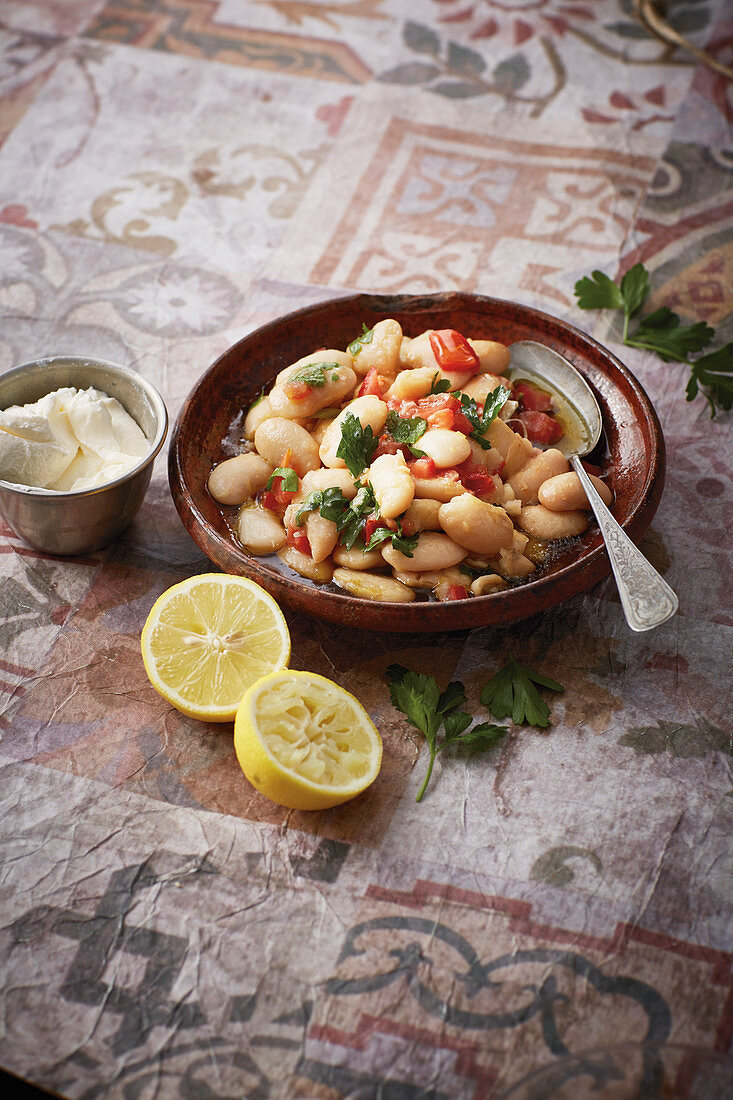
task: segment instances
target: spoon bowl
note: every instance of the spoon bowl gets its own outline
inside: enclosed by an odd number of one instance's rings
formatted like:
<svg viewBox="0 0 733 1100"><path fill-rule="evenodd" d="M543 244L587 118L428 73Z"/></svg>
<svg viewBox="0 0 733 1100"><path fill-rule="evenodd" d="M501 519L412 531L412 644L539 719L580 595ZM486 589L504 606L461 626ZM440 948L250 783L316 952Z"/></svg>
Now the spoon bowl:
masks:
<svg viewBox="0 0 733 1100"><path fill-rule="evenodd" d="M570 462L581 482L602 534L629 628L637 632L645 631L660 625L674 615L678 608L678 600L675 593L637 548L604 503L583 466L581 458L593 451L600 439L603 425L599 406L590 387L577 369L560 353L536 341L526 340L510 344L510 372L512 376L535 378L542 388L554 391L569 408L573 419L573 430L567 431L553 447L561 451Z"/></svg>
<svg viewBox="0 0 733 1100"><path fill-rule="evenodd" d="M513 377L525 377L529 380L535 379L542 388L554 390L574 415L573 431L565 433L558 442L551 445L570 459L574 453L581 458L594 450L602 434L602 417L599 405L590 387L577 369L563 356L551 348L530 339L510 344L511 359L510 372Z"/></svg>

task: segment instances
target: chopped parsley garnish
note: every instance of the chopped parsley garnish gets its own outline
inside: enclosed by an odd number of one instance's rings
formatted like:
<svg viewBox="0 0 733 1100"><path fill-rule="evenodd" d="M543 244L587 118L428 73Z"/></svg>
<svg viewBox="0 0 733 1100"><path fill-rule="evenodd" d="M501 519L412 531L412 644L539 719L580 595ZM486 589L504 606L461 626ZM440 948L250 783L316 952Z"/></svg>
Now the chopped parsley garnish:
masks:
<svg viewBox="0 0 733 1100"><path fill-rule="evenodd" d="M398 664L391 664L386 670L392 704L406 716L409 722L424 734L430 754L426 776L416 796L416 802L421 801L430 779L437 754L447 748L460 746L473 751L489 751L508 732L508 728L482 722L471 727L472 717L462 707L466 700L464 685L458 681L452 681L441 694L434 677L410 670ZM439 742L437 738L442 725L444 738Z"/></svg>
<svg viewBox="0 0 733 1100"><path fill-rule="evenodd" d="M340 543L349 551L359 540L366 551L372 549L386 540L391 539L392 545L406 556L411 557L417 543L417 536L404 536L400 526L396 532L388 527L377 527L366 544L364 538L364 530L367 520L372 517L378 520L379 516L375 497L371 486L367 485L360 488L352 500L347 499L338 487L312 491L304 500L295 515L295 525L302 526L304 515L317 510L326 519L335 523L340 535Z"/></svg>
<svg viewBox="0 0 733 1100"><path fill-rule="evenodd" d="M643 264L637 263L630 268L618 285L600 270L594 270L591 276L580 279L575 286L575 294L581 309L614 309L624 313L622 340L625 345L655 352L664 361L679 361L690 366L690 375L686 388L686 400L691 401L701 392L707 401L713 417L720 410L729 411L733 405L733 343L729 343L712 352L694 359L689 358L711 344L716 332L705 321L682 326L679 316L665 305L640 319L635 331L630 332L630 322L639 312L650 292L649 274Z"/></svg>
<svg viewBox="0 0 733 1100"><path fill-rule="evenodd" d="M396 532L388 527L378 527L373 533L365 547L366 550L372 550L388 539L391 540L392 546L407 557L411 558L418 543L418 535L408 536L403 534L400 524Z"/></svg>
<svg viewBox="0 0 733 1100"><path fill-rule="evenodd" d="M369 329L364 322L362 325L362 333L353 341L348 346L348 351L353 356L357 356L365 345L371 343L373 336L373 329Z"/></svg>
<svg viewBox="0 0 733 1100"><path fill-rule="evenodd" d="M400 417L396 411L389 410L385 426L396 442L407 447L415 457L424 457L425 452L418 449L415 445L425 432L427 428L427 421L421 417Z"/></svg>
<svg viewBox="0 0 733 1100"><path fill-rule="evenodd" d="M314 361L305 365L288 378L287 384L299 382L311 389L322 388L326 382L326 371L339 371L339 364L334 362L318 362ZM332 376L332 380L337 380L341 376L337 373Z"/></svg>
<svg viewBox="0 0 733 1100"><path fill-rule="evenodd" d="M444 393L449 391L451 384L448 379L439 377L437 370L432 379L429 395Z"/></svg>
<svg viewBox="0 0 733 1100"><path fill-rule="evenodd" d="M283 491L292 492L297 492L299 485L299 481L297 473L291 467L277 467L270 476L266 484L266 489L271 491L275 478L282 478L282 482L281 487Z"/></svg>
<svg viewBox="0 0 733 1100"><path fill-rule="evenodd" d="M491 445L484 437L491 423L496 417L510 395L510 390L498 385L486 398L482 412L480 415L475 399L465 394L460 395L462 411L473 427L469 437L479 444L483 449L490 449Z"/></svg>
<svg viewBox="0 0 733 1100"><path fill-rule="evenodd" d="M549 708L539 694L536 685L561 694L565 689L559 683L517 662L514 658L510 657L509 662L487 682L480 694L481 701L490 711L494 717L500 719L510 716L514 724L527 724L541 728L549 726Z"/></svg>
<svg viewBox="0 0 733 1100"><path fill-rule="evenodd" d="M341 439L336 453L339 458L343 459L355 480L369 466L373 455L378 443L378 439L374 434L370 426L363 428L358 418L352 413L347 413L341 428Z"/></svg>

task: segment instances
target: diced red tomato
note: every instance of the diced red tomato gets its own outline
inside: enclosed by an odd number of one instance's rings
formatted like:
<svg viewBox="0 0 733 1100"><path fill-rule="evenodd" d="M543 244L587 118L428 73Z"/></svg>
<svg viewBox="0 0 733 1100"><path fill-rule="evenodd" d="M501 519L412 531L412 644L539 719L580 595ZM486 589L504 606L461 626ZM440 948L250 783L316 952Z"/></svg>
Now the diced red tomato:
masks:
<svg viewBox="0 0 733 1100"><path fill-rule="evenodd" d="M259 495L257 499L263 507L271 511L281 514L280 506L275 493L269 490L264 490Z"/></svg>
<svg viewBox="0 0 733 1100"><path fill-rule="evenodd" d="M456 600L468 598L468 590L464 585L452 584L447 587L445 598L448 600Z"/></svg>
<svg viewBox="0 0 733 1100"><path fill-rule="evenodd" d="M413 477L420 478L430 478L435 476L436 472L436 467L433 459L427 456L416 459L408 464Z"/></svg>
<svg viewBox="0 0 733 1100"><path fill-rule="evenodd" d="M362 537L365 544L367 546L376 530L381 526L382 526L375 516L370 516L365 521L362 533Z"/></svg>
<svg viewBox="0 0 733 1100"><path fill-rule="evenodd" d="M482 465L474 463L469 459L456 468L461 482L466 489L478 496L491 495L495 489L495 483L492 476Z"/></svg>
<svg viewBox="0 0 733 1100"><path fill-rule="evenodd" d="M384 400L389 410L397 412L400 417L409 418L419 415L418 406L416 402L408 399L402 399L394 396Z"/></svg>
<svg viewBox="0 0 733 1100"><path fill-rule="evenodd" d="M469 436L474 429L474 427L462 411L455 411L453 418L453 430Z"/></svg>
<svg viewBox="0 0 733 1100"><path fill-rule="evenodd" d="M368 372L365 377L357 392L357 397L371 395L381 397L382 393L382 387L378 375L376 367L372 367Z"/></svg>
<svg viewBox="0 0 733 1100"><path fill-rule="evenodd" d="M417 412L411 415L419 415L426 419L430 428L443 428L458 431L469 436L473 430L473 426L462 411L461 403L452 393L432 394L420 399L416 405Z"/></svg>
<svg viewBox="0 0 733 1100"><path fill-rule="evenodd" d="M480 360L467 340L458 330L448 329L432 331L429 336L430 344L438 364L443 370L476 373L480 372Z"/></svg>
<svg viewBox="0 0 733 1100"><path fill-rule="evenodd" d="M426 417L427 422L429 427L435 429L443 429L452 430L454 426L454 414L452 410L448 408L443 408L430 413Z"/></svg>
<svg viewBox="0 0 733 1100"><path fill-rule="evenodd" d="M521 403L523 410L543 412L550 412L553 408L553 400L550 394L543 391L528 382L521 381L514 384L512 391L512 397Z"/></svg>
<svg viewBox="0 0 733 1100"><path fill-rule="evenodd" d="M429 394L424 397L418 399L416 403L416 414L421 416L427 419L430 415L442 410L447 409L454 411L460 408L460 402L450 393L439 393L437 394Z"/></svg>
<svg viewBox="0 0 733 1100"><path fill-rule="evenodd" d="M301 379L289 380L284 383L283 389L289 399L295 401L301 401L308 397L313 392L306 382Z"/></svg>
<svg viewBox="0 0 733 1100"><path fill-rule="evenodd" d="M304 528L295 526L292 523L288 525L287 534L287 544L293 547L302 553L310 557L312 554L310 544Z"/></svg>
<svg viewBox="0 0 733 1100"><path fill-rule="evenodd" d="M406 447L396 441L390 433L386 432L379 436L377 447L374 453L373 459L385 454L392 454L401 453L407 458L409 453Z"/></svg>
<svg viewBox="0 0 733 1100"><path fill-rule="evenodd" d="M520 412L518 419L526 426L527 438L533 442L544 443L553 443L558 441L563 434L563 427L558 421L544 412L529 410Z"/></svg>

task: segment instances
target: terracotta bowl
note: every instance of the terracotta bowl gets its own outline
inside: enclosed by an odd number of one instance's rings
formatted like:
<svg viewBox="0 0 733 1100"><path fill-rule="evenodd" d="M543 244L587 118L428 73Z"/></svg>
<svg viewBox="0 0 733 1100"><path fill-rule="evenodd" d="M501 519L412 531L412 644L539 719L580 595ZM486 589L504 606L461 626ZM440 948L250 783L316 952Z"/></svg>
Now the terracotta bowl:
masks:
<svg viewBox="0 0 733 1100"><path fill-rule="evenodd" d="M615 495L614 513L631 538L638 541L651 522L662 494L665 465L664 441L655 411L640 384L623 364L589 336L554 317L517 303L460 293L419 296L358 295L330 300L295 312L271 322L234 344L203 375L184 403L173 432L169 453L169 477L173 500L185 526L199 547L223 571L250 577L291 608L330 622L366 629L413 632L456 630L515 621L557 604L597 584L611 569L596 525L555 558L534 580L493 594L450 602L377 603L348 595L333 586L317 586L291 572L275 558L254 558L239 544L233 532L236 510L221 509L205 488L212 466L237 452L244 416L251 402L282 368L320 347L345 348L362 330L387 317L398 320L407 335L414 336L428 328L455 328L472 337L496 339L507 344L526 339L541 341L566 356L584 375L596 393L603 414L605 438L593 458L610 467L609 483Z"/></svg>

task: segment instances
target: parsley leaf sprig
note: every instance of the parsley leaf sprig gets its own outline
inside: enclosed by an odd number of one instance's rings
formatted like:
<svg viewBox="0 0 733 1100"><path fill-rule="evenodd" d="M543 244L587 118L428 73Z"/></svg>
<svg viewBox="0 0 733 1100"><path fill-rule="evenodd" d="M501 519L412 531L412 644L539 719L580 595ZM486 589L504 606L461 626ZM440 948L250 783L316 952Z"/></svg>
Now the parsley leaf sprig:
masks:
<svg viewBox="0 0 733 1100"><path fill-rule="evenodd" d="M280 478L282 479L281 489L288 492L297 492L299 485L299 479L297 473L293 468L285 466L277 466L270 476L266 484L266 489L271 491L275 479Z"/></svg>
<svg viewBox="0 0 733 1100"><path fill-rule="evenodd" d="M295 515L294 522L297 526L302 526L304 517L310 512L317 511L326 519L335 523L340 536L340 543L349 551L360 541L367 551L390 539L394 548L411 558L418 541L418 536L405 536L399 524L396 531L386 526L377 527L366 544L364 538L365 521L373 516L378 519L378 510L372 487L367 485L360 488L352 500L348 500L338 487L311 491L302 502Z"/></svg>
<svg viewBox="0 0 733 1100"><path fill-rule="evenodd" d="M341 429L341 440L337 449L337 457L342 458L353 477L357 479L366 468L370 465L372 457L378 445L378 438L374 434L370 425L363 427L358 417L349 411L344 419Z"/></svg>
<svg viewBox="0 0 733 1100"><path fill-rule="evenodd" d="M451 384L448 378L439 378L439 372L436 371L432 379L429 395L444 393L450 391Z"/></svg>
<svg viewBox="0 0 733 1100"><path fill-rule="evenodd" d="M302 383L310 389L323 388L326 383L326 372L337 372L341 369L337 362L313 361L306 364L291 375L287 380L286 387L295 383ZM338 379L340 374L336 373L331 375L334 381Z"/></svg>
<svg viewBox="0 0 733 1100"><path fill-rule="evenodd" d="M372 342L373 336L373 329L369 329L365 323L362 323L362 333L351 342L348 346L348 352L354 357L359 354L364 346Z"/></svg>
<svg viewBox="0 0 733 1100"><path fill-rule="evenodd" d="M427 420L419 416L411 417L401 417L394 409L388 412L385 428L399 444L406 446L415 457L424 457L425 453L415 445L427 429Z"/></svg>
<svg viewBox="0 0 733 1100"><path fill-rule="evenodd" d="M465 394L460 395L462 411L474 428L469 437L474 440L484 449L490 449L491 445L484 437L491 423L496 417L510 395L510 390L498 385L487 397L481 414L479 414L476 400Z"/></svg>
<svg viewBox="0 0 733 1100"><path fill-rule="evenodd" d="M690 365L690 376L686 388L686 400L691 401L701 392L707 401L713 418L718 410L729 411L733 405L733 343L729 343L714 351L693 360L690 356L700 352L711 343L716 333L705 321L682 326L678 315L665 305L641 318L635 330L630 332L630 321L637 316L650 292L649 273L641 262L630 267L618 285L599 269L575 283L575 294L581 309L615 309L624 313L622 340L625 345L655 352L664 361L678 361Z"/></svg>
<svg viewBox="0 0 733 1100"><path fill-rule="evenodd" d="M540 728L546 728L549 724L549 708L538 692L536 684L559 694L565 690L559 683L517 662L514 657L510 656L509 662L485 684L480 694L480 700L490 711L494 717L500 719L510 716L514 724L527 724Z"/></svg>
<svg viewBox="0 0 733 1100"><path fill-rule="evenodd" d="M447 748L458 746L477 751L488 751L508 732L508 728L482 722L471 727L472 717L462 707L466 700L464 685L458 681L452 681L441 693L434 677L413 671L398 664L391 664L386 670L392 704L406 716L409 722L424 734L430 754L427 772L416 796L416 802L421 801L431 777L437 754ZM442 725L444 735L442 741L437 740Z"/></svg>

